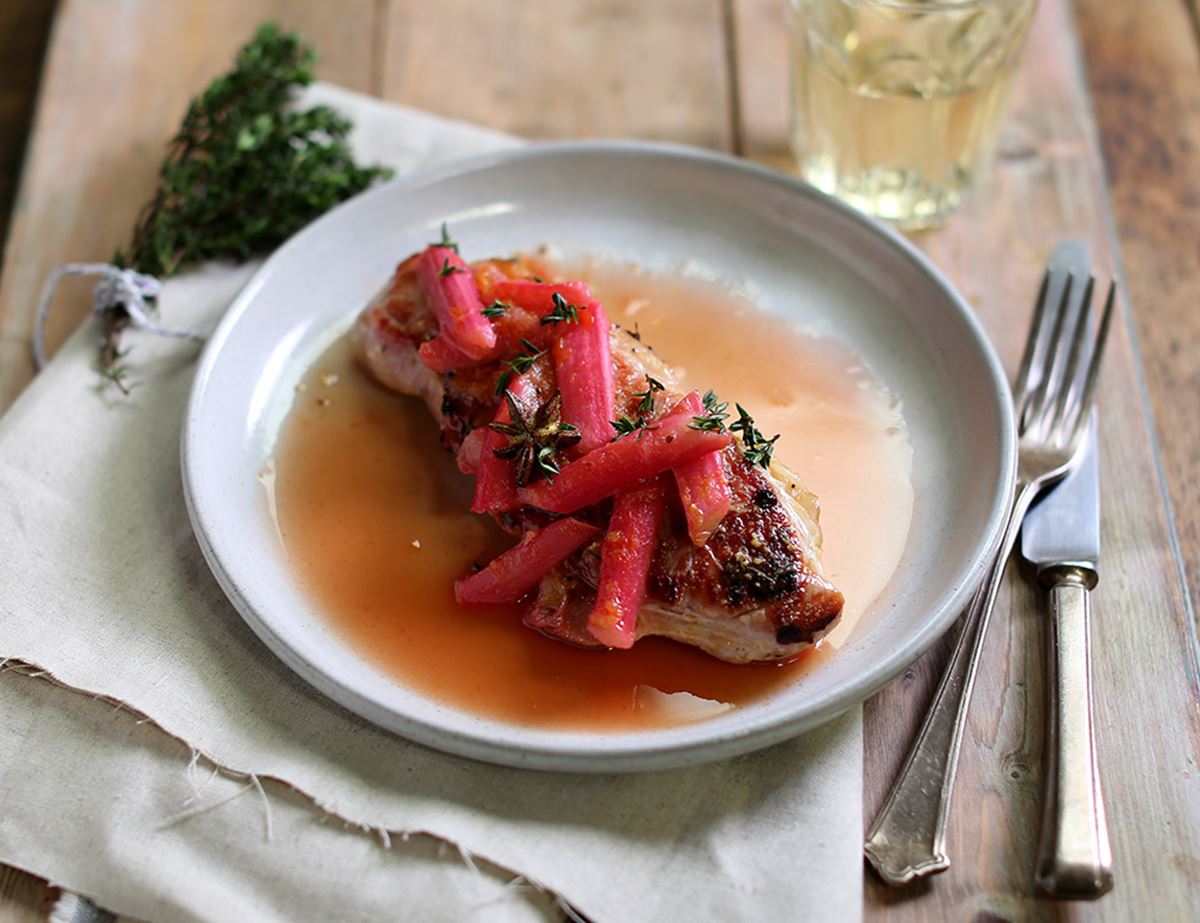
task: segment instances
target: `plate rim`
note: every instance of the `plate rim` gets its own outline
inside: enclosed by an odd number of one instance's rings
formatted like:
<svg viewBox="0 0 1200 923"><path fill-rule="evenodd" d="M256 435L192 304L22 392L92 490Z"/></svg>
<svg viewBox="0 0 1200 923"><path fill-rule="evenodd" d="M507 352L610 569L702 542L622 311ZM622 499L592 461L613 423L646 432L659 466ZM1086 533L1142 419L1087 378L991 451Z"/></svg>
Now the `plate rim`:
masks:
<svg viewBox="0 0 1200 923"><path fill-rule="evenodd" d="M438 750L486 762L521 768L591 772L642 771L686 766L734 756L775 744L833 720L882 688L925 653L949 628L982 580L999 541L1016 480L1017 441L1008 380L994 347L976 313L932 261L897 231L786 173L720 152L666 142L626 140L534 142L433 165L360 193L313 220L270 254L241 288L204 346L189 393L180 439L181 476L185 503L194 534L209 567L227 597L256 636L297 675L328 698L385 730ZM993 495L986 526L976 545L970 569L937 598L936 613L899 645L839 689L838 700L801 715L779 717L763 723L731 729L705 739L673 744L647 744L627 734L587 733L589 739L610 744L603 749L582 750L568 742L509 747L481 735L442 726L394 710L334 676L301 654L257 612L226 572L194 495L196 425L208 386L231 331L286 256L307 243L333 217L363 199L381 194L400 195L434 182L520 160L592 154L625 157L674 158L750 175L846 218L914 265L954 307L983 359L991 398L1000 397L1000 482ZM535 729L551 739L555 734L550 729ZM608 738L629 737L625 744Z"/></svg>

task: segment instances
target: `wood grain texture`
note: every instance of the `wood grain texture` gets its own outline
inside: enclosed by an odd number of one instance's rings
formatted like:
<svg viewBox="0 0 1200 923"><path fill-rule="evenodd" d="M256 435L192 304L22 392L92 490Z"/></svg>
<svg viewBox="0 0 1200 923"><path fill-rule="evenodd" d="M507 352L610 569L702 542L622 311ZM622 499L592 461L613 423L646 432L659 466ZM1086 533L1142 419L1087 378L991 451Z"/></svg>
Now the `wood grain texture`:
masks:
<svg viewBox="0 0 1200 923"><path fill-rule="evenodd" d="M1099 747L1116 857L1116 890L1096 905L1059 905L1033 897L1032 872L1040 817L1043 728L1043 635L1040 597L1012 565L998 603L998 616L985 652L964 746L948 835L953 869L930 882L895 891L868 877L868 905L872 919L1186 919L1200 902L1198 883L1191 871L1200 857L1200 789L1193 777L1197 748L1197 670L1194 634L1172 547L1127 304L1114 331L1101 384L1104 561L1094 627ZM1064 1L1043 0L1016 84L996 163L971 201L942 228L913 238L953 280L982 317L1007 368L1015 369L1043 262L1057 241L1074 235L1090 242L1100 271L1108 275L1118 265L1103 173L1069 9ZM763 91L741 99L748 153L778 164L786 126L786 60L767 59L763 49L777 48L781 5L775 0L739 0L737 29L743 88L756 81ZM918 726L945 657L945 642L867 704L865 799L869 816L879 807ZM1194 261L1195 234L1173 252Z"/></svg>
<svg viewBox="0 0 1200 923"><path fill-rule="evenodd" d="M336 5L318 0L213 0L201 3L120 2L116 0L63 0L42 77L41 95L0 276L0 410L7 406L33 374L29 343L34 303L49 269L66 260L106 260L127 239L138 210L151 193L166 140L177 126L188 100L216 74L228 68L237 49L263 20L273 19L310 37L321 55L320 75L354 89L370 89L372 63L369 53L377 8L371 0L347 0ZM69 279L57 300L49 331L51 345L60 342L87 311L90 282Z"/></svg>
<svg viewBox="0 0 1200 923"><path fill-rule="evenodd" d="M790 19L787 0L731 0L731 29L734 43L733 62L737 69L737 84L740 97L738 107L741 128L742 154L764 163L786 170L790 165L789 143L790 86L789 73Z"/></svg>
<svg viewBox="0 0 1200 923"><path fill-rule="evenodd" d="M16 182L36 96L35 92L56 0L8 0L0 5L0 56L4 69L4 79L0 81L0 246L5 239L16 190Z"/></svg>
<svg viewBox="0 0 1200 923"><path fill-rule="evenodd" d="M353 88L369 90L375 61L364 53L378 24L378 5L371 0L333 4L317 0L211 0L201 3L121 3L116 0L62 0L42 77L40 100L12 215L0 282L0 413L11 403L34 374L29 345L34 303L48 269L66 260L107 259L128 236L138 209L151 192L164 144L196 90L229 65L237 49L260 23L270 18L299 31L316 44L320 57L319 76ZM19 156L21 112L33 102L38 76L35 68L23 76L17 50L29 57L38 40L18 29L31 30L49 0L5 0L0 5L0 29L14 46L14 56L4 55L4 78L0 83L0 128L5 156ZM18 923L45 918L41 908L52 891L42 880L0 865L0 923ZM50 335L51 345L60 342L88 311L87 283L65 284L57 300ZM87 156L80 156L81 133L85 133ZM18 97L18 79L24 80L24 104ZM3 169L0 184L13 174Z"/></svg>
<svg viewBox="0 0 1200 923"><path fill-rule="evenodd" d="M726 51L720 0L561 0L552 4L530 0L483 4L469 0L442 0L435 4L393 1L388 3L382 97L532 138L582 138L634 136L726 149L730 144Z"/></svg>
<svg viewBox="0 0 1200 923"><path fill-rule="evenodd" d="M36 98L36 91L56 0L10 0L0 5L0 61L4 62L4 79L0 81L0 245L5 241L14 204L18 176ZM17 869L0 865L0 923L30 923L44 919L46 907L54 892L44 881Z"/></svg>
<svg viewBox="0 0 1200 923"><path fill-rule="evenodd" d="M1174 505L1177 529L1194 612L1200 611L1200 360L1200 154L1200 46L1197 42L1196 5L1185 0L1146 0L1137 4L1118 4L1097 0L1078 0L1081 38L1088 63L1089 82L1104 152L1117 228L1123 251L1122 273L1131 296L1164 466Z"/></svg>
<svg viewBox="0 0 1200 923"><path fill-rule="evenodd" d="M56 889L50 888L44 881L17 869L11 867L0 865L0 923L42 923L46 918L47 914L56 893Z"/></svg>
<svg viewBox="0 0 1200 923"><path fill-rule="evenodd" d="M553 4L402 0L222 0L218 2L65 0L56 29L0 285L0 410L10 402L32 374L27 360L32 301L48 267L68 258L105 258L125 236L152 183L162 143L197 87L222 68L255 25L271 16L302 31L322 53L321 76L416 106L535 137L642 136L722 148L742 147L759 160L786 166L787 66L783 0L578 0ZM1001 600L964 752L951 833L954 870L915 890L890 891L867 879L869 920L1186 919L1200 902L1200 791L1194 777L1200 731L1194 638L1172 553L1130 327L1116 332L1102 383L1105 571L1095 605L1100 747L1117 859L1117 888L1099 904L1059 906L1031 898L1032 839L1039 817L1042 734L1042 639L1037 594L1013 568ZM1194 502L1200 441L1195 414L1196 234L1197 77L1195 35L1182 0L1155 0L1133 14L1101 0L1079 0L1106 154L1113 175L1119 226L1131 235L1124 265L1141 335L1152 351L1146 362L1150 392L1162 425L1167 472L1174 478L1185 547L1195 549ZM1043 0L994 171L964 212L918 241L957 283L985 320L1008 367L1015 365L1040 264L1059 237L1075 233L1090 240L1100 265L1113 269L1117 260L1097 142L1065 0ZM867 705L866 810L879 805L937 681L945 640ZM59 298L57 332L68 330L86 308L83 285ZM30 884L12 872L0 880L0 897ZM1193 411L1170 407L1190 387ZM80 124L89 129L85 149L77 141Z"/></svg>

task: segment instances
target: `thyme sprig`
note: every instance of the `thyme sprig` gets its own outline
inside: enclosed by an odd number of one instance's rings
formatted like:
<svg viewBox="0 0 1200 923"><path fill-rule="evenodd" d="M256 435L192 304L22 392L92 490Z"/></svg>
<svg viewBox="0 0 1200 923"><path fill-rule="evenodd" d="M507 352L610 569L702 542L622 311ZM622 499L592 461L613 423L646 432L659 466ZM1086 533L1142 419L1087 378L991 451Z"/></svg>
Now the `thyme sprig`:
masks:
<svg viewBox="0 0 1200 923"><path fill-rule="evenodd" d="M507 313L507 307L499 301L494 301L491 305L485 306L482 310L482 314L486 317L493 319L505 316Z"/></svg>
<svg viewBox="0 0 1200 923"><path fill-rule="evenodd" d="M129 352L128 348L115 351L111 364L101 366L100 371L101 378L114 386L127 397L138 383L129 381L129 367L121 362Z"/></svg>
<svg viewBox="0 0 1200 923"><path fill-rule="evenodd" d="M742 439L744 456L749 462L765 469L770 467L774 445L780 437L779 433L769 439L765 438L761 431L756 427L755 422L749 413L739 404L734 404L739 414L739 419L728 427L731 431L740 432Z"/></svg>
<svg viewBox="0 0 1200 923"><path fill-rule="evenodd" d="M664 385L660 382L647 374L645 378L648 386L644 392L636 392L632 395L640 399L636 409L636 417L631 419L628 415L623 415L610 422L616 433L614 440L636 433L639 439L645 432L658 428L649 422L649 417L653 414L655 407L655 394L664 390Z"/></svg>
<svg viewBox="0 0 1200 923"><path fill-rule="evenodd" d="M522 351L511 358L501 363L505 370L497 380L496 391L497 395L504 392L513 376L523 374L529 370L538 359L545 355L545 350L538 347L526 338L521 338Z"/></svg>
<svg viewBox="0 0 1200 923"><path fill-rule="evenodd" d="M631 419L627 415L623 415L610 422L616 433L614 441L637 432L639 440L645 432L658 428L649 423L644 417L639 416L635 419Z"/></svg>
<svg viewBox="0 0 1200 923"><path fill-rule="evenodd" d="M317 216L392 172L379 166L359 167L345 141L352 124L325 105L300 110L289 107L297 89L313 82L314 51L294 33L281 32L276 25L267 22L238 53L232 70L217 78L191 102L160 166L158 189L139 215L128 246L114 255L114 263L165 279L189 264L214 259L241 260L276 247ZM130 320L122 305L102 307L103 334L100 370L120 387L120 336Z"/></svg>
<svg viewBox="0 0 1200 923"><path fill-rule="evenodd" d="M552 309L540 319L540 325L547 325L562 322L579 324L579 311L587 308L587 305L578 306L570 303L558 292L553 292L552 297Z"/></svg>
<svg viewBox="0 0 1200 923"><path fill-rule="evenodd" d="M467 271L461 267L449 264L448 258L443 260L443 264L438 273L439 278L443 278L458 273L464 273Z"/></svg>
<svg viewBox="0 0 1200 923"><path fill-rule="evenodd" d="M725 421L729 415L727 411L728 403L720 401L713 390L709 389L702 398L704 411L702 415L693 416L692 421L688 424L689 428L706 431L725 432Z"/></svg>
<svg viewBox="0 0 1200 923"><path fill-rule="evenodd" d="M664 385L660 382L647 374L645 377L647 384L647 391L634 393L633 396L641 398L637 407L637 414L642 417L648 417L653 413L655 402L655 394L664 390Z"/></svg>
<svg viewBox="0 0 1200 923"><path fill-rule="evenodd" d="M441 225L441 236L439 241L431 242L428 246L434 246L441 247L453 250L456 254L460 252L458 243L450 237L447 225L444 221Z"/></svg>

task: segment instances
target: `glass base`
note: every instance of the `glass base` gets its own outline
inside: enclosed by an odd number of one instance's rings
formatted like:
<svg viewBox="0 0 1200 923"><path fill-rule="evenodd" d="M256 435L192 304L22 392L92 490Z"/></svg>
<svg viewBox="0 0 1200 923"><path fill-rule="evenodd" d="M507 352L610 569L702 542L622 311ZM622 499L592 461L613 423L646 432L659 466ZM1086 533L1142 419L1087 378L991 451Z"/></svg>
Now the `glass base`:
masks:
<svg viewBox="0 0 1200 923"><path fill-rule="evenodd" d="M854 174L838 174L830 157L810 156L800 162L800 174L808 182L822 191L838 198L860 211L892 223L902 230L917 230L942 226L947 216L962 202L970 188L970 176L964 171L956 170L947 182L935 184L927 181L917 173L896 168L877 167Z"/></svg>

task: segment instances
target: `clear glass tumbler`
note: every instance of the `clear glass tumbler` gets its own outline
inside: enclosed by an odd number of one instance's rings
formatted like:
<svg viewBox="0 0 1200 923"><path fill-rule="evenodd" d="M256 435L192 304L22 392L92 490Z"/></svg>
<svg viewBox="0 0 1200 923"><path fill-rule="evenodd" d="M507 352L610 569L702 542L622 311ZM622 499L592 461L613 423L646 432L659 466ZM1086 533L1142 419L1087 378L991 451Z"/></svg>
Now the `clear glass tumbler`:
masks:
<svg viewBox="0 0 1200 923"><path fill-rule="evenodd" d="M1037 0L790 0L792 27L792 148L804 179L869 214L889 220L906 229L935 226L963 199L974 177L990 163L1000 118Z"/></svg>

